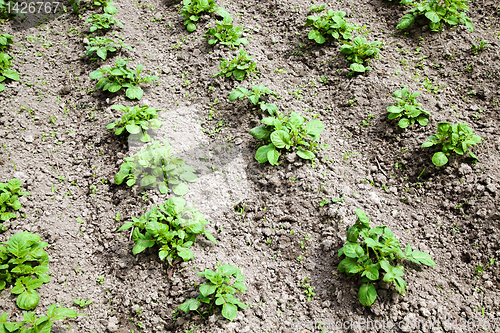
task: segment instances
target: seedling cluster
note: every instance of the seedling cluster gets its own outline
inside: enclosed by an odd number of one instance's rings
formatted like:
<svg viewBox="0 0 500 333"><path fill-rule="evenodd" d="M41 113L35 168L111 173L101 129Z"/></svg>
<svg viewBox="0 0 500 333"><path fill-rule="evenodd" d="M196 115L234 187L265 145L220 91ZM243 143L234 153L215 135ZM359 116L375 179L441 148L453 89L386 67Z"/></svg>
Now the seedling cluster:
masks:
<svg viewBox="0 0 500 333"><path fill-rule="evenodd" d="M407 90L409 89L405 87L402 89L394 91L394 96L396 100L395 104L387 108L387 112L389 113L388 118L391 120L400 118L398 125L401 128L406 128L410 125L413 125L416 121L422 126L426 126L429 121L430 112L426 111L421 108L421 104L418 103L414 100L422 93L418 92L412 93Z"/></svg>
<svg viewBox="0 0 500 333"><path fill-rule="evenodd" d="M348 276L359 275L362 283L358 295L359 300L362 305L369 306L373 304L377 296L377 292L374 283L382 278L385 283L394 283L397 291L401 294L405 294L406 288L406 283L403 279L404 273L404 267L393 263L399 260L404 259L410 260L417 264L421 264L429 266L436 266L436 264L427 253L412 250L410 244L406 247L405 252L402 251L399 242L388 227L384 226L378 226L374 228L370 228L369 219L361 209L356 209L356 215L358 219L354 225L348 229L346 244L338 252L338 257L345 256L338 266L339 272L348 274ZM381 274L381 269L385 272Z"/></svg>
<svg viewBox="0 0 500 333"><path fill-rule="evenodd" d="M107 125L106 129L114 129L114 133L117 135L127 132L129 133L129 138L133 140L138 138L143 142L149 142L151 139L147 131L151 129L157 129L161 127L162 123L158 118L157 109L145 105L141 106L127 107L120 105L112 105L113 109L125 112L121 119Z"/></svg>

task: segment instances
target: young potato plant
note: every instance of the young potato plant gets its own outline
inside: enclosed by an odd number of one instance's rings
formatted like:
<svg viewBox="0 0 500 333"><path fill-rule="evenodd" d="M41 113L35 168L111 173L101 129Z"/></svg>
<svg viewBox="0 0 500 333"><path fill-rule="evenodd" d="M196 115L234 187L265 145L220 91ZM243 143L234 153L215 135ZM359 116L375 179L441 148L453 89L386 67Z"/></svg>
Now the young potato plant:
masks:
<svg viewBox="0 0 500 333"><path fill-rule="evenodd" d="M115 6L115 3L111 1L101 0L94 0L93 3L96 6L102 7L104 12L105 13L111 15L115 15L117 14L117 10Z"/></svg>
<svg viewBox="0 0 500 333"><path fill-rule="evenodd" d="M143 187L153 188L158 187L159 191L163 194L167 193L169 185L174 194L181 196L186 194L189 190L188 186L179 181L196 182L197 178L194 169L184 163L184 160L172 157L172 149L165 139L163 145L156 141L154 141L146 148L140 151L132 157L126 157L119 171L114 178L116 184L119 185L126 180L126 185L131 186L137 184Z"/></svg>
<svg viewBox="0 0 500 333"><path fill-rule="evenodd" d="M415 99L421 94L420 92L410 93L407 87L402 88L404 89L397 90L393 93L396 100L396 102L394 105L387 107L387 112L389 113L388 118L392 120L393 119L401 118L398 123L400 128L405 128L417 122L422 126L426 126L429 121L430 112L426 111L421 108L421 104L416 102Z"/></svg>
<svg viewBox="0 0 500 333"><path fill-rule="evenodd" d="M24 310L31 310L35 308L39 301L39 296L35 289L50 281L50 277L47 273L48 269L49 258L43 248L49 245L45 242L40 242L40 236L24 231L11 236L7 242L2 242L0 248L0 290L5 289L8 284L13 284L12 293L19 295L16 300L18 307Z"/></svg>
<svg viewBox="0 0 500 333"><path fill-rule="evenodd" d="M94 37L96 38L90 37L88 38L89 44L86 51L86 55L89 55L95 52L100 59L107 60L108 52L112 53L120 49L124 48L130 50L128 51L133 51L131 47L127 45L120 39L116 41L112 39L99 36Z"/></svg>
<svg viewBox="0 0 500 333"><path fill-rule="evenodd" d="M143 65L138 65L135 70L128 69L126 64L132 60L128 59L123 59L117 58L114 67L103 67L90 73L90 79L99 79L96 88L113 93L117 92L123 88L126 88L125 93L127 98L140 100L143 95L143 91L139 85L139 84L144 82L149 83L158 80L158 76L140 76L143 69Z"/></svg>
<svg viewBox="0 0 500 333"><path fill-rule="evenodd" d="M238 308L245 309L249 307L234 296L235 293L244 293L247 289L243 282L245 278L238 267L225 264L221 266L217 264L214 271L207 269L197 274L206 278L209 282L202 284L199 288L200 294L196 299L191 298L186 301L178 308L184 312L195 311L201 314L198 310L202 303L210 304L208 311L202 312L208 314L212 313L214 306L222 306L221 314L227 319L232 321L237 314Z"/></svg>
<svg viewBox="0 0 500 333"><path fill-rule="evenodd" d="M206 230L204 226L210 224L205 219L204 215L193 208L187 207L184 198L174 197L169 199L162 205L155 206L139 218L132 217L133 222L127 222L117 231L121 231L133 228L132 237L135 245L132 251L135 254L141 253L147 248L159 245L159 256L161 260L167 260L169 265L174 265L180 257L184 262L193 259L193 253L189 248L194 242L197 234L204 234L206 238L215 243L217 242L210 232Z"/></svg>
<svg viewBox="0 0 500 333"><path fill-rule="evenodd" d="M424 1L410 3L414 8L410 9L409 13L405 14L396 27L396 29L405 29L413 25L418 17L425 16L430 21L429 26L432 31L441 31L445 22L450 25L464 24L473 33L473 24L471 19L467 17L466 12L469 11L467 4L468 0L422 0Z"/></svg>
<svg viewBox="0 0 500 333"><path fill-rule="evenodd" d="M9 12L9 8L16 8L14 7L16 3L17 2L10 0L0 0L0 23L4 23L4 21L15 17L16 15L23 16L21 13L16 13L11 10Z"/></svg>
<svg viewBox="0 0 500 333"><path fill-rule="evenodd" d="M247 97L254 105L259 107L262 111L267 111L272 117L277 111L277 106L272 103L267 103L259 99L263 96L271 95L279 99L279 96L267 87L263 85L259 85L255 86L252 86L251 91L245 88L241 87L234 89L229 95L229 100L232 102L237 99L242 100Z"/></svg>
<svg viewBox="0 0 500 333"><path fill-rule="evenodd" d="M440 122L437 129L438 133L428 137L428 141L423 143L421 147L426 147L437 146L437 148L441 148L442 151L435 153L432 158L433 165L440 167L448 163L448 157L452 151L460 155L467 153L477 162L477 157L470 149L470 147L481 142L482 138L479 136L473 134L475 133L467 124L461 123L452 125L448 122Z"/></svg>
<svg viewBox="0 0 500 333"><path fill-rule="evenodd" d="M69 318L74 318L81 315L77 314L77 312L69 308L57 307L57 304L52 304L47 311L47 316L38 317L32 312L27 312L23 313L23 320L19 322L7 322L8 317L7 313L3 313L0 317L0 333L51 333L51 328L55 321L63 320Z"/></svg>
<svg viewBox="0 0 500 333"><path fill-rule="evenodd" d="M351 71L351 74L355 72L359 73L363 73L366 71L372 69L368 66L365 66L364 63L369 61L370 58L377 57L380 50L378 47L382 44L380 41L374 41L368 44L366 38L361 36L357 36L351 41L341 41L346 45L342 45L340 49L341 53L347 55L347 61L351 63L350 67Z"/></svg>
<svg viewBox="0 0 500 333"><path fill-rule="evenodd" d="M0 34L0 52L4 51L8 49L10 44L13 44L13 36L9 34L3 33L5 34Z"/></svg>
<svg viewBox="0 0 500 333"><path fill-rule="evenodd" d="M310 160L316 158L314 153L318 148L318 142L320 138L320 133L324 130L324 126L322 122L318 120L312 120L306 123L306 119L298 113L292 112L289 118L278 112L274 116L265 118L260 121L266 126L259 126L250 130L250 134L256 139L263 140L266 144L257 149L255 157L259 163L263 163L268 162L272 165L277 165L280 154L279 148L289 150L293 147L296 147L296 153L300 158Z"/></svg>
<svg viewBox="0 0 500 333"><path fill-rule="evenodd" d="M253 56L248 56L247 52L241 48L238 55L234 58L230 60L222 59L221 64L219 68L222 71L213 75L214 77L224 75L227 77L233 76L236 80L241 81L248 75L253 72L254 74L259 72L255 70L256 64L253 60Z"/></svg>
<svg viewBox="0 0 500 333"><path fill-rule="evenodd" d="M20 201L17 199L21 196L26 195L30 195L30 193L25 191L21 191L21 183L18 179L14 178L5 183L0 183L0 220L4 221L18 217L16 213L7 211L9 208L15 211L19 210L22 207Z"/></svg>
<svg viewBox="0 0 500 333"><path fill-rule="evenodd" d="M1 93L4 89L5 91L5 86L1 83L7 79L9 79L15 81L19 81L19 74L15 71L11 69L10 70L11 63L10 58L11 60L11 57L5 53L1 52L0 53L0 91Z"/></svg>
<svg viewBox="0 0 500 333"><path fill-rule="evenodd" d="M305 26L313 26L312 30L308 33L308 38L315 41L319 44L324 44L329 36L330 36L337 40L341 39L348 40L352 40L352 31L360 28L358 26L349 24L343 17L347 14L342 11L334 11L330 9L327 13L320 16L316 15L312 15L308 16Z"/></svg>
<svg viewBox="0 0 500 333"><path fill-rule="evenodd" d="M118 20L111 15L106 13L104 14L93 14L87 19L87 23L91 23L90 32L93 32L97 30L102 31L106 31L112 28L113 26L118 25L120 29L124 25Z"/></svg>
<svg viewBox="0 0 500 333"><path fill-rule="evenodd" d="M149 142L151 138L147 132L150 129L157 129L162 126L162 122L158 119L157 109L147 106L148 105L130 107L126 107L122 105L112 105L113 109L125 112L121 119L107 125L106 129L115 129L115 134L120 135L126 131L131 135L129 139L139 139L143 142Z"/></svg>
<svg viewBox="0 0 500 333"><path fill-rule="evenodd" d="M196 28L195 24L200 18L203 13L211 13L216 11L216 5L215 0L183 0L183 7L181 13L184 17L184 24L189 32L193 32Z"/></svg>
<svg viewBox="0 0 500 333"><path fill-rule="evenodd" d="M377 296L377 292L374 283L382 278L385 283L393 283L399 293L404 295L406 291L406 283L403 279L404 273L404 267L401 265L393 265L395 261L403 259L411 260L412 262L429 266L436 266L436 264L427 253L412 250L410 244L406 247L405 252L402 251L399 242L388 227L384 226L378 226L374 228L370 228L369 219L361 209L356 209L356 215L358 218L354 225L348 229L346 244L338 252L338 257L345 256L338 266L338 271L349 276L360 275L362 283L358 293L358 298L361 304L365 306L369 306L373 304Z"/></svg>
<svg viewBox="0 0 500 333"><path fill-rule="evenodd" d="M248 44L248 40L245 38L241 38L243 31L243 25L237 26L236 27L232 24L232 20L231 16L225 16L222 21L216 21L216 25L215 28L209 28L204 37L208 38L208 42L210 45L214 45L217 43L228 46L232 49L236 49L238 47L242 44Z"/></svg>

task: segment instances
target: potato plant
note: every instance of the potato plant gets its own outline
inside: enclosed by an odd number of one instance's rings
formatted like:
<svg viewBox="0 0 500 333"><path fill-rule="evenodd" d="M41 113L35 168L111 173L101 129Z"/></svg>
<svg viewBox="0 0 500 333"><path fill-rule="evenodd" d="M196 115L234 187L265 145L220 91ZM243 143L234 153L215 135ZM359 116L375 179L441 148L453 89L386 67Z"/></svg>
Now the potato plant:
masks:
<svg viewBox="0 0 500 333"><path fill-rule="evenodd" d="M429 121L430 112L426 111L421 108L421 104L418 103L414 100L421 94L420 92L410 93L406 87L402 89L394 91L394 95L396 102L394 105L387 107L387 112L389 113L388 118L392 120L400 118L398 125L401 128L405 128L417 122L422 126L426 126Z"/></svg>
<svg viewBox="0 0 500 333"><path fill-rule="evenodd" d="M374 228L370 228L369 219L361 209L356 209L357 220L354 225L347 230L347 240L345 245L338 252L338 257L345 256L338 266L338 271L349 276L360 275L362 284L358 293L358 298L361 304L365 306L369 306L373 304L377 296L377 292L374 283L381 279L387 283L394 283L396 289L399 293L404 295L406 291L406 283L402 277L404 274L404 266L395 264L398 260L407 259L417 264L421 264L429 266L436 266L436 264L427 253L412 250L410 244L405 248L405 252L402 251L399 242L388 227L384 226L378 226Z"/></svg>
<svg viewBox="0 0 500 333"><path fill-rule="evenodd" d="M2 52L8 49L11 43L12 45L13 43L13 36L9 34L3 33L5 34L0 34L0 52Z"/></svg>
<svg viewBox="0 0 500 333"><path fill-rule="evenodd" d="M90 32L93 32L97 30L106 32L104 31L110 30L113 26L117 25L120 29L124 25L118 20L111 15L109 14L103 13L105 14L93 14L87 19L87 23L91 23L92 25L90 27Z"/></svg>
<svg viewBox="0 0 500 333"><path fill-rule="evenodd" d="M193 259L193 253L189 248L194 242L197 234L204 234L206 238L215 243L217 242L210 232L206 230L204 226L210 223L204 219L204 215L193 208L187 208L184 198L174 197L169 199L162 205L155 206L139 218L132 218L133 222L127 222L117 231L121 231L133 228L132 237L135 245L132 251L135 254L141 253L146 249L156 245L160 245L159 256L161 260L167 260L169 265L173 265L180 257L184 262Z"/></svg>
<svg viewBox="0 0 500 333"><path fill-rule="evenodd" d="M277 106L272 103L268 103L259 99L262 97L267 95L271 95L279 99L279 96L267 87L263 85L259 85L255 86L252 86L251 91L243 87L239 87L233 90L229 95L229 100L232 102L237 99L242 100L247 97L251 101L253 105L257 106L263 111L267 111L272 117L277 111Z"/></svg>
<svg viewBox="0 0 500 333"><path fill-rule="evenodd" d="M70 318L74 318L81 315L77 314L77 312L68 308L58 307L57 304L53 304L48 308L46 316L37 317L34 312L27 312L23 313L23 320L16 322L8 322L8 317L7 313L3 313L0 317L0 333L51 333L51 328L55 321L64 320Z"/></svg>
<svg viewBox="0 0 500 333"><path fill-rule="evenodd" d="M357 36L351 41L342 41L343 44L340 49L341 53L347 55L347 60L350 64L351 73L363 73L366 71L371 69L370 66L365 66L365 63L371 59L369 58L377 57L380 50L378 47L382 44L380 41L375 41L368 43L365 37Z"/></svg>
<svg viewBox="0 0 500 333"><path fill-rule="evenodd" d="M479 143L483 140L481 137L473 134L475 133L467 124L461 123L452 125L448 122L439 122L437 130L437 134L428 137L428 141L423 143L421 147L428 147L435 146L441 150L433 155L432 160L433 164L439 167L447 164L450 153L455 152L456 154L463 155L467 153L477 162L477 157L470 149L470 147Z"/></svg>
<svg viewBox="0 0 500 333"><path fill-rule="evenodd" d="M216 5L215 0L183 0L183 7L181 13L184 17L184 25L186 25L186 29L190 32L196 30L196 22L198 22L200 18L203 13L210 13L216 11Z"/></svg>
<svg viewBox="0 0 500 333"><path fill-rule="evenodd" d="M121 119L107 125L106 129L114 129L117 136L127 131L130 135L129 139L139 139L143 142L149 142L151 139L147 131L151 129L157 129L162 126L162 122L158 119L157 109L147 106L148 105L130 107L126 107L122 105L112 105L113 109L125 112Z"/></svg>
<svg viewBox="0 0 500 333"><path fill-rule="evenodd" d="M120 39L116 41L112 39L99 36L94 37L96 38L90 37L88 38L89 44L86 49L86 55L89 55L95 52L98 57L106 61L108 53L113 53L120 49L124 48L130 50L128 51L133 51L131 47L127 45Z"/></svg>
<svg viewBox="0 0 500 333"><path fill-rule="evenodd" d="M312 120L306 123L306 119L299 114L294 112L288 118L281 113L277 112L275 116L267 117L260 121L266 125L256 127L250 130L250 134L255 138L260 140L264 140L265 144L256 150L255 159L260 163L268 162L272 165L277 165L280 155L280 149L290 150L294 146L296 149L296 153L301 159L311 160L315 158L314 152L318 149L318 142L320 138L320 133L324 130L324 126L322 122L318 120Z"/></svg>
<svg viewBox="0 0 500 333"><path fill-rule="evenodd" d="M231 16L225 16L222 21L216 21L215 28L209 28L205 35L210 45L214 45L218 43L228 46L232 49L236 49L238 47L242 44L248 44L248 40L245 38L241 38L243 31L243 25L237 26L236 27L232 24L232 20Z"/></svg>
<svg viewBox="0 0 500 333"><path fill-rule="evenodd" d="M13 284L12 293L19 295L16 300L18 307L24 310L33 310L37 305L40 298L35 289L50 281L50 277L47 273L48 269L49 257L43 249L49 245L45 242L40 242L40 236L25 231L17 233L12 236L5 242L0 245L0 290L6 289L7 285Z"/></svg>
<svg viewBox="0 0 500 333"><path fill-rule="evenodd" d="M122 89L125 89L125 93L127 98L140 100L143 95L143 91L139 84L144 82L149 83L158 80L158 76L140 76L143 69L143 65L138 65L135 70L128 69L126 64L132 60L128 59L123 59L117 58L115 65L111 67L107 66L99 69L90 73L90 78L99 80L96 86L96 89L100 89L114 93Z"/></svg>
<svg viewBox="0 0 500 333"><path fill-rule="evenodd" d="M11 57L5 53L1 52L0 51L0 91L1 93L4 89L5 91L5 87L1 82L2 82L8 79L15 81L19 81L19 74L15 71L11 69L10 70L11 64L11 60L10 62Z"/></svg>
<svg viewBox="0 0 500 333"><path fill-rule="evenodd" d="M352 40L352 31L360 28L358 26L349 24L343 17L347 14L342 11L334 11L330 9L327 13L320 16L316 15L312 15L308 16L305 26L312 26L312 30L308 33L308 38L317 42L315 43L321 44L325 43L328 37L332 37L337 40L341 39L348 40Z"/></svg>
<svg viewBox="0 0 500 333"><path fill-rule="evenodd" d="M238 308L247 309L247 305L237 299L234 295L236 293L244 293L247 289L243 282L245 278L238 267L225 264L221 266L219 265L215 266L216 271L207 269L197 274L204 277L209 281L199 286L200 295L196 298L191 298L186 301L178 308L184 312L195 311L199 313L198 309L203 303L209 304L209 308L205 313L212 313L214 306L222 306L221 315L232 322L237 314Z"/></svg>
<svg viewBox="0 0 500 333"><path fill-rule="evenodd" d="M18 216L16 213L6 211L11 209L15 211L19 210L22 207L20 201L18 200L20 196L27 195L31 193L21 190L21 183L17 178L13 178L6 183L0 183L0 220L4 221L15 218Z"/></svg>
<svg viewBox="0 0 500 333"><path fill-rule="evenodd" d="M136 184L146 188L153 188L157 187L162 194L168 193L168 186L170 186L174 194L179 195L185 195L189 190L188 186L179 181L194 182L197 180L194 169L184 163L184 160L172 156L172 149L165 139L163 145L155 140L144 149L140 151L132 157L126 157L119 171L114 178L116 184L119 185L125 181L128 186L132 186Z"/></svg>
<svg viewBox="0 0 500 333"><path fill-rule="evenodd" d="M406 14L402 18L396 27L396 29L405 29L413 25L417 19L423 16L429 20L429 26L432 31L438 31L442 30L445 23L453 26L459 24L464 24L473 33L473 24L471 19L465 14L469 10L467 4L468 0L424 0L409 3L413 8Z"/></svg>
<svg viewBox="0 0 500 333"><path fill-rule="evenodd" d="M251 73L259 73L255 70L256 64L253 60L253 56L248 56L247 52L241 48L237 56L230 60L222 59L220 67L220 72L213 75L214 77L223 75L227 77L233 76L236 80L241 81L247 76Z"/></svg>

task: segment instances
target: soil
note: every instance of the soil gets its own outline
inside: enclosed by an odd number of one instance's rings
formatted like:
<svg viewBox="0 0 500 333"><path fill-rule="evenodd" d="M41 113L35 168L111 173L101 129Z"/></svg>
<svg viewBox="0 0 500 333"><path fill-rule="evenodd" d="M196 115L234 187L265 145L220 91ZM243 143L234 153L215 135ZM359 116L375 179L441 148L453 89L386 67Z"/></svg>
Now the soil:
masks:
<svg viewBox="0 0 500 333"><path fill-rule="evenodd" d="M214 77L222 58L232 58L238 51L209 45L203 37L207 23L215 21L215 15L203 16L195 32L187 33L177 2L119 0L117 17L125 26L115 34L133 47L102 62L85 56L86 19L98 10L64 15L47 23L17 32L6 22L0 29L15 36L9 53L13 58L13 69L22 74L20 82L8 83L0 101L1 182L17 177L32 196L22 197L22 216L5 223L9 229L0 236L2 241L23 229L38 234L49 243L51 281L38 289L42 300L35 311L42 315L53 302L76 309L73 299L93 300L91 305L77 311L87 316L56 323L52 332L314 332L318 331L427 332L432 328L400 325L404 323L433 323L432 332L499 331L500 305L500 106L500 12L494 0L469 3L474 33L462 26L431 33L424 23L402 32L394 29L405 7L384 1L331 1L326 7L346 11L349 22L366 27L367 39L384 41L380 59L372 60L369 73L349 78L347 62L334 41L319 46L307 39L309 28L303 26L311 3L298 0L218 3L248 29L246 50L255 57L260 73L240 83L230 78ZM88 74L103 65L112 65L117 57L132 59L131 65L143 64L147 74L159 76L158 85L143 85L145 93L141 102L162 110L163 127L154 134L156 139L167 139L177 153L198 170L199 182L190 185L186 200L205 214L218 245L199 237L193 246L194 260L177 265L169 277L169 267L159 259L155 248L133 256L129 232L115 232L121 225L170 197L157 191L115 185L113 179L124 157L134 154L127 141L104 127L121 115L111 105L137 105L120 94L109 94L94 90L96 82ZM399 295L393 286L378 282L379 297L371 307L363 307L356 298L360 280L337 272L338 250L344 245L346 231L355 221L354 209L361 208L371 217L371 225L388 225L402 245L430 253L438 266L428 268L405 264L406 295ZM279 166L257 164L254 155L259 143L248 132L264 117L246 102L230 103L227 97L233 88L263 83L282 98L268 98L284 112L297 111L311 119L316 116L326 125L320 141L331 147L320 151L314 166L291 153L283 156ZM241 266L248 292L237 296L250 307L239 312L233 323L224 319L218 311L203 318L196 313L178 314L178 306L188 298L197 296L201 270L214 267L218 262ZM480 161L454 156L446 166L438 168L431 165L432 149L420 147L441 121L465 122L485 140L473 149ZM392 93L403 85L423 93L417 100L433 115L427 127L414 126L403 130L387 118L386 107L393 103ZM3 290L0 307L12 319L22 318L10 290ZM484 39L492 45L474 56L470 45ZM307 277L315 294L309 301L302 284ZM348 321L372 321L372 326L349 327ZM321 200L344 197L344 201L320 206Z"/></svg>

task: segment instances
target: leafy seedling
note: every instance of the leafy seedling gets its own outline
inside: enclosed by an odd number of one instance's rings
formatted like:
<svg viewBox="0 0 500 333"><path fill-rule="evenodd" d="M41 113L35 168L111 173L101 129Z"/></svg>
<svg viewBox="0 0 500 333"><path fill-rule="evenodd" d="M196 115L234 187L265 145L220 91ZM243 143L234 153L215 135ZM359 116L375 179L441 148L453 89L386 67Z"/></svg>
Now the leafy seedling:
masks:
<svg viewBox="0 0 500 333"><path fill-rule="evenodd" d="M180 181L193 182L197 180L194 169L184 163L184 160L172 156L172 149L165 139L163 145L156 141L154 141L146 148L140 151L132 157L126 157L119 171L114 178L116 184L119 185L126 180L127 186L132 186L136 184L146 188L153 188L157 187L162 194L168 193L168 184L175 195L185 195L189 190L188 186Z"/></svg>
<svg viewBox="0 0 500 333"><path fill-rule="evenodd" d="M18 307L24 310L31 310L35 308L39 301L39 296L35 289L50 281L48 273L47 275L49 258L43 248L49 245L45 242L40 242L40 236L25 231L12 235L7 242L2 242L0 246L0 290L5 289L7 285L13 284L12 293L19 295L16 300Z"/></svg>
<svg viewBox="0 0 500 333"><path fill-rule="evenodd" d="M88 18L86 22L92 24L90 28L90 32L93 32L97 30L105 32L105 31L110 30L113 26L117 25L120 29L124 25L118 20L111 15L106 13L104 14L93 14Z"/></svg>
<svg viewBox="0 0 500 333"><path fill-rule="evenodd" d="M241 38L244 31L243 25L237 26L236 27L232 24L232 20L231 16L225 16L222 21L216 21L216 25L215 28L209 28L204 37L208 38L208 42L210 45L214 45L218 43L228 46L232 49L236 49L238 47L242 44L248 44L248 40L245 38Z"/></svg>
<svg viewBox="0 0 500 333"><path fill-rule="evenodd" d="M23 313L23 320L19 322L7 322L8 317L7 313L3 313L0 317L0 332L11 333L51 333L51 328L55 321L63 320L69 318L74 318L78 316L85 316L77 314L77 312L68 308L57 307L57 304L52 304L47 311L47 316L42 316L38 318L33 312L27 312Z"/></svg>
<svg viewBox="0 0 500 333"><path fill-rule="evenodd" d="M385 283L393 283L399 293L404 295L406 291L406 283L402 277L404 274L404 267L401 265L392 265L395 261L403 259L411 260L412 262L429 266L436 266L436 264L427 253L412 250L410 245L407 246L404 253L401 249L399 242L388 227L384 226L379 226L370 229L369 219L361 209L356 209L357 220L354 225L347 230L347 240L345 245L338 252L338 257L345 256L338 266L338 271L349 276L360 275L362 283L358 293L358 298L361 304L365 306L369 306L373 304L377 296L377 292L374 283L382 278Z"/></svg>
<svg viewBox="0 0 500 333"><path fill-rule="evenodd" d="M221 64L219 68L221 71L213 75L214 77L223 75L227 77L233 76L236 80L241 81L248 75L253 72L254 73L260 73L255 70L256 64L253 60L253 56L248 56L247 52L241 48L237 56L230 60L222 59Z"/></svg>
<svg viewBox="0 0 500 333"><path fill-rule="evenodd" d="M410 3L413 7L408 13L404 15L396 27L396 29L406 29L414 24L417 18L424 16L430 21L429 26L431 30L437 32L442 30L444 23L451 25L464 24L473 33L473 24L471 19L467 17L466 12L469 11L467 4L468 0L424 0L422 1Z"/></svg>
<svg viewBox="0 0 500 333"><path fill-rule="evenodd" d="M10 58L11 60L11 57L5 53L1 52L0 53L0 91L1 93L4 89L5 91L5 86L1 83L7 79L9 79L15 81L19 81L19 74L15 71L11 69L10 70L11 63Z"/></svg>
<svg viewBox="0 0 500 333"><path fill-rule="evenodd" d="M449 156L452 151L460 155L464 155L464 153L468 153L476 162L478 157L470 150L470 147L481 142L482 138L479 136L473 134L475 133L467 124L461 123L452 125L448 122L440 122L437 129L439 133L428 137L428 141L423 143L421 147L426 147L437 146L441 151L434 154L432 158L433 164L439 167L447 164L448 160L447 156Z"/></svg>
<svg viewBox="0 0 500 333"><path fill-rule="evenodd" d="M9 34L3 33L5 34L0 34L0 52L4 51L8 49L10 44L13 44L13 36Z"/></svg>
<svg viewBox="0 0 500 333"><path fill-rule="evenodd" d="M99 80L96 86L96 89L100 89L114 93L124 88L126 96L130 99L135 99L140 100L143 95L143 91L139 84L144 82L149 83L158 80L158 76L140 76L143 69L143 65L138 65L135 70L127 69L127 63L131 61L130 59L124 59L116 58L115 66L111 67L106 66L90 73L90 78Z"/></svg>
<svg viewBox="0 0 500 333"><path fill-rule="evenodd" d="M488 44L485 40L481 40L477 45L472 43L471 46L471 53L475 55L476 55L480 52L484 51L487 48L491 46L491 44Z"/></svg>
<svg viewBox="0 0 500 333"><path fill-rule="evenodd" d="M334 11L330 9L327 13L320 16L314 15L308 16L305 26L312 26L312 30L308 33L308 39L315 40L318 44L322 44L326 42L328 37L330 36L337 40L341 39L348 40L352 40L352 31L360 28L358 26L349 24L343 17L347 14L342 11Z"/></svg>
<svg viewBox="0 0 500 333"><path fill-rule="evenodd" d="M242 309L248 308L248 306L237 299L234 295L236 293L244 293L247 289L243 282L245 278L238 267L226 264L215 267L216 271L207 269L197 274L206 278L209 282L202 284L199 288L200 294L196 299L190 298L178 308L184 312L195 311L199 313L198 308L204 303L209 304L209 309L206 313L212 313L214 306L218 306L222 305L222 309L221 314L227 319L231 321L236 317L238 307Z"/></svg>
<svg viewBox="0 0 500 333"><path fill-rule="evenodd" d="M375 41L367 43L367 39L361 36L357 36L351 41L341 41L346 45L342 45L340 49L341 53L347 55L347 60L350 64L351 74L355 72L358 73L363 73L366 71L371 69L370 66L363 65L370 60L370 58L378 57L378 53L380 52L379 46L381 45L381 41Z"/></svg>
<svg viewBox="0 0 500 333"><path fill-rule="evenodd" d="M302 283L301 282L301 286L304 290L304 294L305 292L308 301L311 301L312 297L316 295L317 294L313 292L313 288L310 284L310 282L308 278L306 277L304 277Z"/></svg>
<svg viewBox="0 0 500 333"><path fill-rule="evenodd" d="M111 15L115 15L117 14L117 10L115 6L116 5L115 3L111 1L101 0L93 0L93 4L96 6L99 6L103 8L104 13Z"/></svg>
<svg viewBox="0 0 500 333"><path fill-rule="evenodd" d="M75 304L79 305L82 309L89 305L94 301L90 300L87 300L87 301L83 299L75 299L73 300Z"/></svg>
<svg viewBox="0 0 500 333"><path fill-rule="evenodd" d="M396 102L394 105L387 107L388 117L390 120L400 118L398 125L401 128L405 128L417 122L422 126L426 126L429 121L430 112L423 110L420 103L417 103L415 99L421 94L420 92L410 93L406 87L402 89L394 91L394 95Z"/></svg>
<svg viewBox="0 0 500 333"><path fill-rule="evenodd" d="M106 129L114 129L115 135L120 135L125 132L127 132L131 135L129 137L131 140L138 139L143 142L149 142L151 139L147 131L151 129L157 129L162 126L162 122L158 119L157 109L145 105L141 106L128 107L121 105L112 105L113 109L125 112L121 119L107 125Z"/></svg>
<svg viewBox="0 0 500 333"><path fill-rule="evenodd" d="M193 208L187 207L184 198L174 197L169 199L162 205L155 206L139 218L132 217L133 222L127 222L117 231L121 231L133 228L132 234L132 238L135 243L132 253L137 254L142 252L147 248L159 245L159 256L161 260L167 260L169 265L173 265L179 257L184 261L193 260L193 253L189 248L195 241L197 234L204 234L206 238L215 243L217 242L210 232L203 226L210 224L205 219L204 215Z"/></svg>
<svg viewBox="0 0 500 333"><path fill-rule="evenodd" d="M30 195L30 193L25 191L21 191L21 183L18 179L14 178L5 183L0 183L0 220L4 221L18 217L16 213L12 212L8 212L7 209L11 209L15 211L19 210L22 207L20 201L18 200L20 196L26 195Z"/></svg>
<svg viewBox="0 0 500 333"><path fill-rule="evenodd" d="M250 130L250 134L255 138L260 140L264 140L265 144L257 149L255 157L259 163L263 163L268 162L272 165L277 165L280 154L279 148L289 150L293 147L296 147L296 154L301 158L311 160L315 158L314 152L317 150L320 137L320 133L324 130L324 126L322 122L318 120L312 120L306 123L306 119L298 113L292 112L289 118L278 112L274 116L265 118L260 121L266 125L256 127Z"/></svg>
<svg viewBox="0 0 500 333"><path fill-rule="evenodd" d="M267 87L263 85L259 85L255 86L252 86L251 91L245 88L241 87L234 89L229 95L229 100L232 102L237 99L242 100L247 97L251 101L253 105L258 106L263 111L267 111L270 115L274 115L277 111L277 106L272 103L267 103L264 101L260 100L260 98L267 95L271 95L275 97L275 98L279 98L279 96Z"/></svg>
<svg viewBox="0 0 500 333"><path fill-rule="evenodd" d="M317 13L319 13L323 11L326 7L326 5L324 4L320 6L313 4L312 4L309 10L309 11L313 11Z"/></svg>
<svg viewBox="0 0 500 333"><path fill-rule="evenodd" d="M130 50L128 51L133 51L131 47L127 45L120 39L116 41L112 39L99 36L94 37L96 38L90 37L88 38L89 44L86 50L86 55L89 55L95 52L100 59L106 60L109 53L113 53L120 49L124 48Z"/></svg>
<svg viewBox="0 0 500 333"><path fill-rule="evenodd" d="M200 18L203 13L210 13L216 11L216 5L215 0L183 0L183 7L181 13L184 17L184 24L189 32L193 32L196 28L196 22L198 22Z"/></svg>

